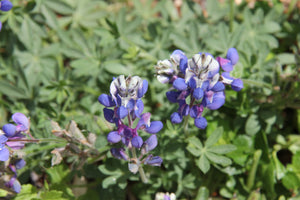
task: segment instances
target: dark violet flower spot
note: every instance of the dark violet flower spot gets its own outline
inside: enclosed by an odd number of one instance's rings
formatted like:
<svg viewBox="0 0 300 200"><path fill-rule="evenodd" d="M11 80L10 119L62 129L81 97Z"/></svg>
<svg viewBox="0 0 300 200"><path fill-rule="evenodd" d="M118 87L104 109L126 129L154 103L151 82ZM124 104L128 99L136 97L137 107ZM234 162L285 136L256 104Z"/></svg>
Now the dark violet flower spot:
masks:
<svg viewBox="0 0 300 200"><path fill-rule="evenodd" d="M3 132L4 132L6 137L11 137L15 135L16 133L16 126L12 124L5 124L2 128Z"/></svg>
<svg viewBox="0 0 300 200"><path fill-rule="evenodd" d="M114 123L114 111L110 109L104 108L103 110L105 119L109 122L112 123Z"/></svg>
<svg viewBox="0 0 300 200"><path fill-rule="evenodd" d="M154 134L160 131L163 127L163 125L161 121L153 121L149 124L151 125L145 129L145 131L151 134Z"/></svg>
<svg viewBox="0 0 300 200"><path fill-rule="evenodd" d="M107 138L108 142L113 143L119 143L117 142L121 141L121 135L117 132L119 131L114 131L110 132L107 136Z"/></svg>
<svg viewBox="0 0 300 200"><path fill-rule="evenodd" d="M175 103L178 101L178 98L181 92L173 91L170 91L166 92L166 94L167 98L170 102Z"/></svg>

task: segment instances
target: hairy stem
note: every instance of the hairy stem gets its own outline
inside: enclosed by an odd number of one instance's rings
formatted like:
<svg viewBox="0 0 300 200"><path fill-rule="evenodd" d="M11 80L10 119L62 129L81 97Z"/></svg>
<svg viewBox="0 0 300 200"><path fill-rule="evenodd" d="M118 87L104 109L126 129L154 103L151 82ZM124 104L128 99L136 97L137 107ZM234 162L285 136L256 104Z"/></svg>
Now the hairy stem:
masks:
<svg viewBox="0 0 300 200"><path fill-rule="evenodd" d="M131 150L132 155L133 159L137 161L138 169L141 179L143 183L148 183L148 180L142 167L140 164L141 164L138 158L137 157L135 147L132 147Z"/></svg>

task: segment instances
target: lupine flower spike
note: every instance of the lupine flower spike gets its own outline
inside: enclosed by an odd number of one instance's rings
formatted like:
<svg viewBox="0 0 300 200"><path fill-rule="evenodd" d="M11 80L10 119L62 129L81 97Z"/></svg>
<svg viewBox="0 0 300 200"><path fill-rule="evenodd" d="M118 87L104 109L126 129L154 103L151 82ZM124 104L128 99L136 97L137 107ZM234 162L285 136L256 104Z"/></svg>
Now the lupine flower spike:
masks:
<svg viewBox="0 0 300 200"><path fill-rule="evenodd" d="M171 54L170 59L159 61L155 67L158 81L162 83L173 85L166 94L169 101L173 103L177 103L179 106L178 110L171 115L171 123L181 123L184 116L191 116L194 120L194 125L200 129L205 129L207 125L207 121L202 115L204 108L212 110L218 109L225 104L225 85L230 85L233 90L240 91L243 87L243 83L241 79L237 79L230 76L229 72L233 70L234 65L238 62L239 57L236 48L230 48L227 53L226 58L219 57L216 59L210 54L201 52L195 55L189 60L181 50L176 50ZM220 75L220 68L225 71ZM189 103L185 100L190 97Z"/></svg>
<svg viewBox="0 0 300 200"><path fill-rule="evenodd" d="M163 160L158 156L154 156L148 152L152 150L157 146L157 138L156 134L162 129L163 125L161 121L150 121L151 115L150 113L143 113L144 105L141 99L147 91L148 87L148 82L137 76L129 77L125 78L124 74L119 76L120 77L114 78L110 86L110 95L105 94L101 94L98 99L101 104L105 106L103 110L105 119L109 122L116 124L117 130L110 132L107 136L107 141L113 144L121 142L124 146L120 148L111 148L111 153L114 157L128 161L129 161L129 170L134 173L139 171L143 181L147 182L142 166L144 164L155 166L160 166ZM145 141L139 134L139 131L144 131L152 135ZM137 122L135 127L132 125L135 120ZM138 158L136 150L139 150L139 156Z"/></svg>

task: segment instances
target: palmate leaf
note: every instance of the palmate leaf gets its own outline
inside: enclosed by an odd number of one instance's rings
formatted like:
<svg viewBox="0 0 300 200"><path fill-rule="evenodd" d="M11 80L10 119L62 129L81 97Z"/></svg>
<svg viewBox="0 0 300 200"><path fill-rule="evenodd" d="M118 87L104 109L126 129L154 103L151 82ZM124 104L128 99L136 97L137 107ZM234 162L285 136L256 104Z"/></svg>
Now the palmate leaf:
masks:
<svg viewBox="0 0 300 200"><path fill-rule="evenodd" d="M214 153L208 152L205 153L205 154L210 161L217 164L222 164L220 165L226 166L232 164L232 163L231 159L228 158L224 156L219 155Z"/></svg>
<svg viewBox="0 0 300 200"><path fill-rule="evenodd" d="M197 164L197 165L204 174L208 172L210 168L210 163L206 156L207 155L201 155L200 159L198 159Z"/></svg>
<svg viewBox="0 0 300 200"><path fill-rule="evenodd" d="M207 151L218 154L225 154L233 151L237 149L236 146L230 144L226 144L224 145L213 146L208 148L207 147Z"/></svg>
<svg viewBox="0 0 300 200"><path fill-rule="evenodd" d="M209 137L206 141L205 143L205 147L209 147L216 143L220 138L221 137L223 132L223 128L221 127L220 127L216 129Z"/></svg>

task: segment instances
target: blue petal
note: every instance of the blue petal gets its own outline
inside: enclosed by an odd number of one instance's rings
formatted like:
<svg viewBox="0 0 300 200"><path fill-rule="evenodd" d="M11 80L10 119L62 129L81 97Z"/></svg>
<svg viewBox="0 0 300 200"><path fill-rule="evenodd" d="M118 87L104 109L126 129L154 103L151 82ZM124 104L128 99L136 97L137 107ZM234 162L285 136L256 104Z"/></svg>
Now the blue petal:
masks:
<svg viewBox="0 0 300 200"><path fill-rule="evenodd" d="M15 135L16 133L16 126L12 124L5 124L2 128L3 132L4 132L6 137L11 137Z"/></svg>
<svg viewBox="0 0 300 200"><path fill-rule="evenodd" d="M143 87L139 89L138 92L138 98L140 98L144 96L147 91L148 87L148 81L147 80L143 80L142 86Z"/></svg>
<svg viewBox="0 0 300 200"><path fill-rule="evenodd" d="M238 62L239 58L239 56L237 50L235 48L232 48L228 49L228 51L226 57L228 59L231 61L232 65L234 65Z"/></svg>
<svg viewBox="0 0 300 200"><path fill-rule="evenodd" d="M105 119L109 122L112 123L114 123L114 111L110 109L104 108L103 110Z"/></svg>
<svg viewBox="0 0 300 200"><path fill-rule="evenodd" d="M159 132L163 127L163 125L161 121L153 121L149 124L151 125L145 129L145 131L151 134L153 134Z"/></svg>
<svg viewBox="0 0 300 200"><path fill-rule="evenodd" d="M13 122L14 121L17 125L17 130L15 131L24 131L28 130L29 126L29 119L22 113L16 113L12 115Z"/></svg>
<svg viewBox="0 0 300 200"><path fill-rule="evenodd" d="M225 86L222 82L218 81L212 88L211 90L215 92L219 92L225 90Z"/></svg>
<svg viewBox="0 0 300 200"><path fill-rule="evenodd" d="M113 101L112 97L106 94L102 94L98 97L98 101L103 105L107 107L110 107L115 106L115 102Z"/></svg>
<svg viewBox="0 0 300 200"><path fill-rule="evenodd" d="M170 91L166 92L166 94L167 98L170 102L175 103L178 101L178 98L181 92L173 91Z"/></svg>
<svg viewBox="0 0 300 200"><path fill-rule="evenodd" d="M0 144L5 144L3 143L7 142L8 138L4 135L0 135Z"/></svg>
<svg viewBox="0 0 300 200"><path fill-rule="evenodd" d="M197 88L196 87L196 82L194 78L192 77L191 77L188 82L189 87L193 89Z"/></svg>
<svg viewBox="0 0 300 200"><path fill-rule="evenodd" d="M161 166L162 162L163 162L162 158L158 157L160 156L155 156L149 155L145 160L144 164L150 165L153 166Z"/></svg>
<svg viewBox="0 0 300 200"><path fill-rule="evenodd" d="M13 4L8 0L2 0L1 2L0 0L1 7L0 5L0 10L4 11L8 11L11 10L12 6L13 8Z"/></svg>
<svg viewBox="0 0 300 200"><path fill-rule="evenodd" d="M193 97L198 100L199 100L203 97L204 93L202 89L203 88L198 87L200 88L196 88L193 93Z"/></svg>
<svg viewBox="0 0 300 200"><path fill-rule="evenodd" d="M215 110L220 108L225 102L225 96L223 92L216 92L215 94L214 92L212 103L208 102L210 103L207 103L206 107L210 109L211 110Z"/></svg>
<svg viewBox="0 0 300 200"><path fill-rule="evenodd" d="M113 143L118 143L121 139L121 135L117 132L119 131L114 131L110 132L107 136L107 138L108 142Z"/></svg>
<svg viewBox="0 0 300 200"><path fill-rule="evenodd" d="M194 121L195 126L199 128L200 129L205 129L207 126L207 120L203 117L199 117L201 118L196 118Z"/></svg>
<svg viewBox="0 0 300 200"><path fill-rule="evenodd" d="M110 150L113 157L120 159L128 160L128 156L125 152L123 148L113 148Z"/></svg>
<svg viewBox="0 0 300 200"><path fill-rule="evenodd" d="M173 83L173 87L176 89L180 90L180 91L188 89L187 88L187 86L184 79L180 78L177 78Z"/></svg>
<svg viewBox="0 0 300 200"><path fill-rule="evenodd" d="M234 79L231 85L232 89L236 91L240 91L243 87L243 81L240 79Z"/></svg>
<svg viewBox="0 0 300 200"><path fill-rule="evenodd" d="M133 137L131 141L132 145L133 146L137 148L141 148L142 144L143 146L143 141L141 137L140 136L137 136Z"/></svg>
<svg viewBox="0 0 300 200"><path fill-rule="evenodd" d="M17 160L15 164L17 170L18 168L18 170L22 168L26 165L26 164L25 160L21 159L18 159L20 160Z"/></svg>
<svg viewBox="0 0 300 200"><path fill-rule="evenodd" d="M157 141L157 137L154 133L154 135L151 135L145 142L145 149L146 153L152 150L156 147L158 143Z"/></svg>
<svg viewBox="0 0 300 200"><path fill-rule="evenodd" d="M16 179L13 184L12 187L12 188L16 193L20 193L21 189L21 185L19 181Z"/></svg>
<svg viewBox="0 0 300 200"><path fill-rule="evenodd" d="M150 123L150 121L151 113L145 113L143 114L142 114L140 119L136 127L136 129L140 129L141 126L145 125L147 128Z"/></svg>
<svg viewBox="0 0 300 200"><path fill-rule="evenodd" d="M117 114L120 119L121 119L125 118L128 114L128 112L127 108L123 107L125 106L120 106L117 110Z"/></svg>
<svg viewBox="0 0 300 200"><path fill-rule="evenodd" d="M230 60L219 57L218 56L217 60L224 71L229 72L233 70L233 66Z"/></svg>
<svg viewBox="0 0 300 200"><path fill-rule="evenodd" d="M175 124L181 123L182 121L182 117L179 113L175 112L171 115L171 122Z"/></svg>
<svg viewBox="0 0 300 200"><path fill-rule="evenodd" d="M210 82L209 84L209 80L205 81L204 81L201 87L203 91L206 91L208 89Z"/></svg>
<svg viewBox="0 0 300 200"><path fill-rule="evenodd" d="M144 107L143 101L140 99L138 99L136 103L135 112L134 110L136 117L140 118L141 113L142 114Z"/></svg>
<svg viewBox="0 0 300 200"><path fill-rule="evenodd" d="M196 105L192 106L192 108L190 110L190 116L193 118L197 118L198 114L198 109Z"/></svg>
<svg viewBox="0 0 300 200"><path fill-rule="evenodd" d="M9 158L9 150L8 149L4 147L4 149L3 147L0 151L0 161L7 161Z"/></svg>

